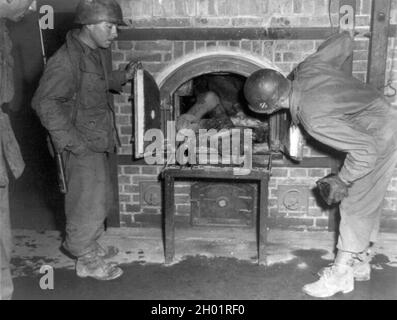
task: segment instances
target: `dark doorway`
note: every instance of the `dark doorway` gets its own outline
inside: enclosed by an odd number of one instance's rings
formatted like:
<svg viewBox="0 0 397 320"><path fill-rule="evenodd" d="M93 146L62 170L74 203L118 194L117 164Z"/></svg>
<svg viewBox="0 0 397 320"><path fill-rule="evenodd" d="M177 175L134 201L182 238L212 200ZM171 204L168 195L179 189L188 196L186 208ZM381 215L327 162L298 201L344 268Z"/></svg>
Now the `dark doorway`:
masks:
<svg viewBox="0 0 397 320"><path fill-rule="evenodd" d="M37 87L43 68L43 61L37 15L27 15L20 23L9 22L8 25L13 43L13 55L15 62L15 95L13 100L6 108L6 112L9 114L16 137L19 143L26 167L22 177L17 180L10 180L10 204L12 227L16 228L31 229L64 230L63 197L58 190L54 162L48 151L46 139L46 132L31 106L31 100Z"/></svg>

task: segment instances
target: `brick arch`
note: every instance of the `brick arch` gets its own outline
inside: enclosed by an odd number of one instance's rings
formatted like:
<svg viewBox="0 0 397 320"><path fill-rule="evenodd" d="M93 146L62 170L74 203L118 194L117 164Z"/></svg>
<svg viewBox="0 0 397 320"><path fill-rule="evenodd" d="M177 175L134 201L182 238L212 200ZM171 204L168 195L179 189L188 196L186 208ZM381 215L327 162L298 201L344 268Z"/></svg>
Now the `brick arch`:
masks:
<svg viewBox="0 0 397 320"><path fill-rule="evenodd" d="M175 61L156 76L156 81L159 86L162 100L167 98L171 94L175 92L181 85L195 77L209 73L220 72L228 72L238 74L247 77L253 72L261 68L269 68L282 72L276 65L266 58L252 53L253 52L242 50L237 48L223 47L216 47L195 52L184 56Z"/></svg>

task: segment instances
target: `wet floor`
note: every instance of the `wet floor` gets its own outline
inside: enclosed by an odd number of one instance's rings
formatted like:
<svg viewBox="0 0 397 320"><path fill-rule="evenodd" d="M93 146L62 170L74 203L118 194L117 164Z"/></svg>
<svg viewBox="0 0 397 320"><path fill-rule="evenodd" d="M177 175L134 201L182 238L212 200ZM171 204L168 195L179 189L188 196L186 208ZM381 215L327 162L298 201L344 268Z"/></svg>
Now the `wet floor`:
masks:
<svg viewBox="0 0 397 320"><path fill-rule="evenodd" d="M54 271L54 290L41 290L39 286L40 275L34 272L29 273L28 266L23 275L14 279L15 290L14 299L75 299L79 300L92 299L169 300L177 299L184 300L297 300L313 299L301 292L301 288L304 284L317 280L316 271L332 262L322 258L327 251L321 250L297 250L292 252L295 258L285 263L276 263L269 267L261 266L251 262L227 257L218 257L190 256L171 266L165 266L161 264L137 262L123 265L124 275L120 278L112 281L104 282L91 279L81 279L76 276L73 270L59 268ZM376 255L372 262L372 269L371 280L367 282L356 282L354 291L346 295L338 294L328 299L349 300L397 300L397 266L389 263L389 259L383 255ZM14 266L25 262L14 259Z"/></svg>

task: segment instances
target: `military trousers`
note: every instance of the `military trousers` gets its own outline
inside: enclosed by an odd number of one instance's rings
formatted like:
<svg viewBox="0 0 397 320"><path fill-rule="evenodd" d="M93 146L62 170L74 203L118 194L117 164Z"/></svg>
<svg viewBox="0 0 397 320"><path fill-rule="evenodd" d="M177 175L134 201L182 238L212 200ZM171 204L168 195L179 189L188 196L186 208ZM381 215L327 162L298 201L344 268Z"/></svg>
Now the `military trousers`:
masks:
<svg viewBox="0 0 397 320"><path fill-rule="evenodd" d="M0 187L0 269L0 300L7 300L11 299L13 291L13 284L11 275L10 264L11 255L12 247L12 240L10 220L9 204L8 185Z"/></svg>
<svg viewBox="0 0 397 320"><path fill-rule="evenodd" d="M68 154L66 164L66 174L68 189L65 199L66 235L63 245L66 250L75 257L79 257L91 252L96 249L96 242L104 231L104 222L110 209L113 192L110 179L110 171L108 154L89 152L88 154L80 155Z"/></svg>
<svg viewBox="0 0 397 320"><path fill-rule="evenodd" d="M354 182L348 190L349 195L341 202L340 209L341 219L339 229L339 234L337 248L342 251L357 253L364 251L371 242L376 244L379 231L381 215L384 205L384 199L394 171L397 163L397 151L394 140L390 142L378 156L374 169L369 174Z"/></svg>

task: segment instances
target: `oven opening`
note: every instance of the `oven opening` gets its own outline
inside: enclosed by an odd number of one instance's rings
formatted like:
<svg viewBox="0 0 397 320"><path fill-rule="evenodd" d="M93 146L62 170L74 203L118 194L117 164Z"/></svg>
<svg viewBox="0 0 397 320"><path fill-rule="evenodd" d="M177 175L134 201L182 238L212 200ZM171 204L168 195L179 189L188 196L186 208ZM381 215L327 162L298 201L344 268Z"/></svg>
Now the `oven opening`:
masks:
<svg viewBox="0 0 397 320"><path fill-rule="evenodd" d="M174 114L177 125L177 129L188 128L197 131L201 129L207 130L211 130L218 133L222 130L226 134L232 130L239 129L243 141L244 129L252 129L252 152L255 154L268 154L270 151L270 125L272 116L256 114L249 109L246 99L244 98L243 89L246 77L238 74L225 72L218 72L201 75L193 78L186 82L177 89L173 96L174 106Z"/></svg>

